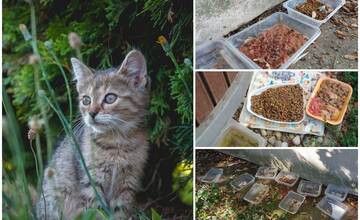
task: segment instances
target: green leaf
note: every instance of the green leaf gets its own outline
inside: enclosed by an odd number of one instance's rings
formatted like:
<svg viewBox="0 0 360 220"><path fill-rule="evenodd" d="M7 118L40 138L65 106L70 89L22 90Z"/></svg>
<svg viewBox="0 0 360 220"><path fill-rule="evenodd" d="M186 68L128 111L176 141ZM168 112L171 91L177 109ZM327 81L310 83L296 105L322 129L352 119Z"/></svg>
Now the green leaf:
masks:
<svg viewBox="0 0 360 220"><path fill-rule="evenodd" d="M152 220L162 220L162 216L161 218L160 214L157 213L155 209L151 208Z"/></svg>

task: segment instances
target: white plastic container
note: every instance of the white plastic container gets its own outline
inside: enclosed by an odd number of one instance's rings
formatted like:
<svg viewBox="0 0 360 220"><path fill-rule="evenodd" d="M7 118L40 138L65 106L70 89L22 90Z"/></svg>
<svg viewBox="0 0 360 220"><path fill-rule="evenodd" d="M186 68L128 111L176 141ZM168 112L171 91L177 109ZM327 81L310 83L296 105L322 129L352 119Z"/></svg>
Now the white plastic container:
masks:
<svg viewBox="0 0 360 220"><path fill-rule="evenodd" d="M263 179L267 179L271 180L275 179L276 176L278 171L278 168L274 167L260 166L262 167L259 167L255 176L256 178Z"/></svg>
<svg viewBox="0 0 360 220"><path fill-rule="evenodd" d="M300 4L301 4L307 1L305 0L290 0L286 2L282 5L287 9L289 15L302 21L314 26L318 27L320 26L329 20L345 3L345 1L343 0L320 0L320 2L330 5L334 10L324 19L322 20L318 20L304 14L296 10L296 7Z"/></svg>
<svg viewBox="0 0 360 220"><path fill-rule="evenodd" d="M244 173L239 176L231 181L230 184L232 187L234 189L238 191L239 191L254 183L255 182L255 178L251 175L247 173Z"/></svg>
<svg viewBox="0 0 360 220"><path fill-rule="evenodd" d="M283 64L281 65L279 69L286 69L294 62L298 59L298 58L319 36L321 32L319 28L305 23L298 19L286 14L281 12L277 12L268 17L261 21L253 25L230 37L228 40L234 48L235 51L238 57L245 57L245 62L254 69L260 69L262 68L245 55L238 49L248 38L253 37L257 37L262 33L275 25L280 24L284 24L290 28L295 30L307 37L308 41L297 51Z"/></svg>
<svg viewBox="0 0 360 220"><path fill-rule="evenodd" d="M232 47L226 42L222 39L216 39L218 40L211 41L198 45L196 51L196 68L199 69L247 69L251 66L247 66L247 63L243 61L245 59L235 55Z"/></svg>
<svg viewBox="0 0 360 220"><path fill-rule="evenodd" d="M337 186L332 184L329 184L326 189L325 191L325 195L330 198L337 200L341 202L345 200L347 196L348 192L348 190L346 188Z"/></svg>
<svg viewBox="0 0 360 220"><path fill-rule="evenodd" d="M321 193L322 186L321 184L310 181L301 180L297 190L297 192L303 195L314 197L318 197Z"/></svg>
<svg viewBox="0 0 360 220"><path fill-rule="evenodd" d="M324 197L317 205L316 207L322 211L324 213L332 218L336 220L340 220L346 213L348 209L348 207L344 204L338 201L328 197Z"/></svg>
<svg viewBox="0 0 360 220"><path fill-rule="evenodd" d="M223 173L223 169L219 168L211 168L200 180L205 183L215 183L219 182L220 179Z"/></svg>
<svg viewBox="0 0 360 220"><path fill-rule="evenodd" d="M251 188L246 194L244 197L244 200L256 205L257 204L259 204L267 195L269 191L269 187L266 185L255 183Z"/></svg>
<svg viewBox="0 0 360 220"><path fill-rule="evenodd" d="M295 185L299 178L299 175L294 173L285 171L281 171L276 177L275 180L277 183L291 187Z"/></svg>
<svg viewBox="0 0 360 220"><path fill-rule="evenodd" d="M215 146L222 147L261 147L266 146L266 141L263 137L244 126L232 119L231 119L216 139L215 144ZM237 146L225 146L224 142L228 142L232 140L224 140L227 139L236 139L231 141L236 142L244 142L244 144L240 144ZM243 140L235 140L237 139L245 139ZM247 145L251 145L252 146L247 146ZM248 142L248 144L245 143Z"/></svg>
<svg viewBox="0 0 360 220"><path fill-rule="evenodd" d="M279 204L279 208L280 208L292 214L296 214L299 209L305 200L305 197L299 194L292 191L290 191L283 199Z"/></svg>
<svg viewBox="0 0 360 220"><path fill-rule="evenodd" d="M298 124L302 122L305 118L305 110L306 102L304 94L303 95L304 104L303 109L303 116L301 120L300 121L292 122L277 121L275 120L269 119L265 117L254 112L251 107L252 106L251 99L253 96L258 95L259 95L265 91L272 88L277 88L285 86L298 85L301 87L302 86L298 83L280 83L282 84L277 84L265 86L255 90L249 94L248 95L247 106L247 111L248 111L252 114L264 120L281 124Z"/></svg>

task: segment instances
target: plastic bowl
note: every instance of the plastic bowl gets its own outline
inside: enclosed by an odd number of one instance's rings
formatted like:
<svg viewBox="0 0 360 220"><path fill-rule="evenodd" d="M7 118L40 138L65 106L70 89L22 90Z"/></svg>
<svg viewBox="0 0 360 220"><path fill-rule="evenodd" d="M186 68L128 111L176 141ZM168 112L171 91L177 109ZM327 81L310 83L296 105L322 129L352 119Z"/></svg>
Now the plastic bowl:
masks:
<svg viewBox="0 0 360 220"><path fill-rule="evenodd" d="M320 0L320 2L330 5L334 10L324 19L322 20L318 20L301 13L302 12L297 11L296 8L299 4L306 2L306 0L290 0L286 2L282 5L287 9L289 15L302 21L314 26L318 27L320 26L329 20L345 3L345 1L341 0Z"/></svg>
<svg viewBox="0 0 360 220"><path fill-rule="evenodd" d="M318 38L321 32L319 28L308 24L301 21L301 20L281 12L278 12L273 14L261 21L249 27L230 37L228 40L234 48L234 50L238 57L245 57L245 61L247 65L254 69L261 69L261 67L259 66L248 57L237 49L242 45L243 45L246 40L251 37L256 37L265 31L274 26L278 24L283 24L297 31L307 37L308 41L297 51L283 64L281 65L279 69L287 69L292 63L296 61L301 54Z"/></svg>

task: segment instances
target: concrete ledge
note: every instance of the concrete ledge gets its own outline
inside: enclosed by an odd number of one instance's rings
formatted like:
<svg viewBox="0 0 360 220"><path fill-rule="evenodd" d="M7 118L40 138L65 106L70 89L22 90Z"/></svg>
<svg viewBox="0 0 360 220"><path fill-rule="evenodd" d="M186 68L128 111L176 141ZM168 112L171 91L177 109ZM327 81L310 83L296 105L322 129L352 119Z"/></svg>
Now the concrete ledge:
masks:
<svg viewBox="0 0 360 220"><path fill-rule="evenodd" d="M267 10L284 1L285 0L196 0L196 16L195 20L196 30L196 41L201 42L205 40L210 40L218 38L226 34L244 24L250 21L261 14Z"/></svg>

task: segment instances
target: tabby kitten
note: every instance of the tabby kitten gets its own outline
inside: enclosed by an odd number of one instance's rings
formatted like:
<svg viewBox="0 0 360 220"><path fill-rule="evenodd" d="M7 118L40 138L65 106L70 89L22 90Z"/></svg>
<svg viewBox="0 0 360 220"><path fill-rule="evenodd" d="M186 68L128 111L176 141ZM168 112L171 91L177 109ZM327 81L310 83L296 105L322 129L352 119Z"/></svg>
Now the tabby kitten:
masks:
<svg viewBox="0 0 360 220"><path fill-rule="evenodd" d="M75 134L89 171L103 200L115 211L119 210L117 219L125 219L119 215L124 214L129 217L135 201L135 193L139 190L140 182L148 155L148 140L144 125L144 117L147 112L149 97L149 84L145 59L141 52L134 50L127 55L120 68L113 68L105 70L93 70L75 58L71 59L76 81L76 86L79 96L79 106L84 126ZM78 154L69 137L66 137L57 149L49 165L44 172L43 189L44 194L37 203L37 214L39 219L55 220L63 218L71 219L87 208L99 206L92 187L81 165Z"/></svg>

